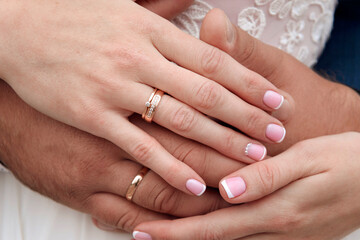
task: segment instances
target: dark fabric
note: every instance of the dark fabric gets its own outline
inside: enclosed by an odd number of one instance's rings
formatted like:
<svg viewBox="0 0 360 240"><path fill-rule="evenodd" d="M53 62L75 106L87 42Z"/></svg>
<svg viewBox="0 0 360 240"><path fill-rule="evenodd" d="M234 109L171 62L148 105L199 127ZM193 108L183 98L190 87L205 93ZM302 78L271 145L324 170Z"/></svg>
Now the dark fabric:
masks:
<svg viewBox="0 0 360 240"><path fill-rule="evenodd" d="M335 15L334 27L329 41L327 44L323 53L314 69L319 72L347 85L355 89L360 90L360 0L340 0Z"/></svg>
<svg viewBox="0 0 360 240"><path fill-rule="evenodd" d="M314 69L320 73L345 84L355 89L360 90L360 0L340 0L336 10L334 26L330 39L325 48L323 53Z"/></svg>

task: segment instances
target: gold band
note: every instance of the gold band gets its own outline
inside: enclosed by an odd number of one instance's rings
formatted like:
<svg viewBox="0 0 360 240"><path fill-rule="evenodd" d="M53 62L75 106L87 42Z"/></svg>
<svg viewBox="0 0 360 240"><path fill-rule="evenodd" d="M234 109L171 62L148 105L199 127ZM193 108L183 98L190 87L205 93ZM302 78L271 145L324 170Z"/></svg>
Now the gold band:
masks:
<svg viewBox="0 0 360 240"><path fill-rule="evenodd" d="M146 107L145 114L142 116L145 121L151 123L155 113L156 109L160 102L164 94L165 93L161 90L155 89L155 93L150 96L150 100L146 103Z"/></svg>
<svg viewBox="0 0 360 240"><path fill-rule="evenodd" d="M145 119L145 116L147 112L149 107L151 106L151 102L155 94L158 89L154 89L150 96L148 100L145 104L146 107L143 113L142 114L142 118Z"/></svg>
<svg viewBox="0 0 360 240"><path fill-rule="evenodd" d="M133 180L127 191L126 195L126 199L130 201L132 201L133 196L136 191L137 188L143 179L146 174L148 173L149 169L145 167L143 167L138 173Z"/></svg>

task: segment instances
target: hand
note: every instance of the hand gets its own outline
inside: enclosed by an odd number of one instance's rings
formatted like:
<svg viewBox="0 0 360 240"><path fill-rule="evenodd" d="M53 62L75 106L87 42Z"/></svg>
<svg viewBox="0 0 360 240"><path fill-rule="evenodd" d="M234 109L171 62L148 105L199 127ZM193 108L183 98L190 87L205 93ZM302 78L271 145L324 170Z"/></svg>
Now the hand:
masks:
<svg viewBox="0 0 360 240"><path fill-rule="evenodd" d="M223 187L220 194L228 201L232 203L248 203L216 211L206 215L171 221L157 221L141 224L135 228L139 235L147 236L151 235L153 239L179 239L183 240L190 239L225 239L257 240L308 239L338 239L360 227L360 184L359 180L360 164L360 133L353 132L307 140L296 145L278 156L268 160L250 165L228 176L224 179L233 178L232 183L228 185L234 194L239 196L229 199Z"/></svg>
<svg viewBox="0 0 360 240"><path fill-rule="evenodd" d="M281 89L291 94L296 102L296 107L291 117L288 115L290 111L283 112L277 111L273 115L280 119L286 119L285 126L287 130L287 136L285 141L279 145L267 145L268 151L271 156L283 151L293 144L302 140L324 135L335 134L350 131L360 131L360 126L359 122L360 114L360 98L358 94L351 89L343 85L328 80L320 76L288 54L274 47L268 45L250 36L239 28L233 26L231 36L232 41L230 43L227 37L227 19L224 13L220 10L214 9L207 16L202 24L201 35L202 40L226 52L246 67L258 73Z"/></svg>
<svg viewBox="0 0 360 240"><path fill-rule="evenodd" d="M91 214L99 222L114 229L133 230L134 226L142 222L157 219L167 219L171 216L187 216L201 214L229 205L219 196L218 191L210 190L200 198L184 194L169 185L153 172L149 172L139 186L133 198L132 204L124 198L127 188L141 167L138 163L131 161L131 157L109 142L55 121L28 107L4 82L0 80L0 110L1 114L0 123L0 157L19 180L34 190L72 208ZM216 187L221 177L243 167L242 163L230 159L205 146L185 139L158 126L146 124L140 119L136 118L131 121L157 139L170 153L190 166L204 178L209 186Z"/></svg>
<svg viewBox="0 0 360 240"><path fill-rule="evenodd" d="M127 0L113 1L100 1L64 0L66 1L28 2L6 1L6 14L1 11L2 21L0 42L0 74L24 101L39 111L57 120L110 141L125 151L141 164L153 170L172 186L187 193L198 195L200 192L192 192L186 187L189 180L194 180L201 184L205 183L195 171L171 155L155 140L143 131L128 121L128 117L134 113L141 114L154 87L165 91L173 97L165 96L156 111L154 121L176 133L204 144L215 149L229 157L246 162L254 162L245 151L250 142L256 147L256 154L252 155L256 160L261 160L265 154L265 149L260 143L249 138L206 117L202 113L218 119L240 130L251 137L267 142L281 142L285 136L285 131L280 121L265 112L277 109L288 95L284 94L261 76L248 70L224 53L182 32L169 22L132 2ZM176 174L169 169L177 169Z"/></svg>

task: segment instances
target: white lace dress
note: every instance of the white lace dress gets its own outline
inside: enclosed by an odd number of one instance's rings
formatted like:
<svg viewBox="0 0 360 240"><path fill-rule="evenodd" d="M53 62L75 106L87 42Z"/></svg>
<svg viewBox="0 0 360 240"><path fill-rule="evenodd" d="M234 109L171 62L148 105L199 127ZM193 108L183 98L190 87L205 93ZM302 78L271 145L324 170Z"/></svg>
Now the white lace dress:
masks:
<svg viewBox="0 0 360 240"><path fill-rule="evenodd" d="M223 9L229 16L231 20L254 37L277 47L291 54L307 65L312 66L316 61L324 46L332 27L334 9L336 4L336 0L209 0L205 1L196 0L193 6L172 21L181 29L195 36L199 36L201 22L208 11L214 7ZM130 235L124 234L104 232L95 228L92 224L89 216L75 211L52 201L30 190L17 181L11 174L0 170L0 240L96 240L100 239L108 240L131 239ZM360 240L360 232L356 232L346 238L348 240Z"/></svg>

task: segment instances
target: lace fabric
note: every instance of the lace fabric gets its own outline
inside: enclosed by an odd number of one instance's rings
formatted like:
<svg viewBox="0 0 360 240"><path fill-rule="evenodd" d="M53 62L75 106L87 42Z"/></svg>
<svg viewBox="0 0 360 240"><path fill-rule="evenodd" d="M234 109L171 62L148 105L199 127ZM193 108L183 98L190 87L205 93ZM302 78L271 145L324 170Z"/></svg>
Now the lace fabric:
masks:
<svg viewBox="0 0 360 240"><path fill-rule="evenodd" d="M337 2L336 0L220 0L195 0L194 4L186 11L173 20L174 24L184 31L196 37L199 37L201 23L208 11L215 7L222 9L227 13L230 19L242 29L254 37L279 48L294 56L308 66L315 64L324 47L332 29L334 13Z"/></svg>

